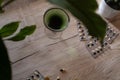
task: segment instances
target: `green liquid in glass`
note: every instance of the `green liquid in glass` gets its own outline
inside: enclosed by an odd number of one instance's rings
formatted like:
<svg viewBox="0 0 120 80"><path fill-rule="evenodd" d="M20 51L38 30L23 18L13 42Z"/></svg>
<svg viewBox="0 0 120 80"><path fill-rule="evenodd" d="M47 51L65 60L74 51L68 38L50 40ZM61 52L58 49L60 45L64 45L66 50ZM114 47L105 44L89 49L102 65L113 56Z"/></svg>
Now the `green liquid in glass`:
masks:
<svg viewBox="0 0 120 80"><path fill-rule="evenodd" d="M54 15L50 16L48 24L49 27L53 29L61 29L64 22L63 21L62 17L58 15Z"/></svg>
<svg viewBox="0 0 120 80"><path fill-rule="evenodd" d="M47 11L46 12L44 15L44 23L48 29L55 31L62 31L68 26L69 18L69 17L65 11L61 9L57 8L52 8Z"/></svg>

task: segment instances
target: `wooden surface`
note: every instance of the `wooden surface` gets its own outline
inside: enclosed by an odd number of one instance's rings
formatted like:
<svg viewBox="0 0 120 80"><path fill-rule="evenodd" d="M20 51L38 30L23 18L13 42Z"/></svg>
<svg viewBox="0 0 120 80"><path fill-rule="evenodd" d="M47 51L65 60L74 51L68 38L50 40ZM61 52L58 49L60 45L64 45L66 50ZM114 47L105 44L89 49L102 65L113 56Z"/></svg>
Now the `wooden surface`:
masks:
<svg viewBox="0 0 120 80"><path fill-rule="evenodd" d="M37 25L37 29L34 34L29 37L28 37L23 41L17 42L5 41L9 54L12 66L13 76L13 80L26 80L26 77L35 70L37 70L41 72L44 76L49 76L51 80L56 80L57 76L60 76L61 80L120 80L120 45L119 40L120 42L120 36L115 40L111 46L111 49L107 51L99 57L95 59L90 55L85 46L85 43L79 41L79 37L77 34L77 24L76 19L69 14L70 18L70 21L69 26L63 33L61 38L59 39L49 39L44 32L45 27L43 23L43 15L46 10L54 6L43 0L18 0L13 3L5 8L6 12L5 13L0 15L0 26L1 26L12 21L20 20L21 21L20 28L24 27L26 25L30 25L35 24ZM118 28L120 28L120 17L119 15L115 17L110 21ZM66 69L66 73L63 73L63 74L59 71L62 67Z"/></svg>

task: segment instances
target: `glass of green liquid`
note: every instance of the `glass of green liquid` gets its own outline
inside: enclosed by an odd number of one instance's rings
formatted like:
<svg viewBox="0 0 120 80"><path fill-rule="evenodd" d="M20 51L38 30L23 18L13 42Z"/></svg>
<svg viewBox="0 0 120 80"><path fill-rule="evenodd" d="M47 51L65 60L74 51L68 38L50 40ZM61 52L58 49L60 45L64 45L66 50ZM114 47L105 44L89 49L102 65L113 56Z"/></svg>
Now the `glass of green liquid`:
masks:
<svg viewBox="0 0 120 80"><path fill-rule="evenodd" d="M43 21L44 19L45 28L46 26L45 31L46 35L50 38L57 39L61 37L62 33L68 26L68 24L70 20L68 15L63 9L59 8L53 8L49 9L45 12L44 17Z"/></svg>

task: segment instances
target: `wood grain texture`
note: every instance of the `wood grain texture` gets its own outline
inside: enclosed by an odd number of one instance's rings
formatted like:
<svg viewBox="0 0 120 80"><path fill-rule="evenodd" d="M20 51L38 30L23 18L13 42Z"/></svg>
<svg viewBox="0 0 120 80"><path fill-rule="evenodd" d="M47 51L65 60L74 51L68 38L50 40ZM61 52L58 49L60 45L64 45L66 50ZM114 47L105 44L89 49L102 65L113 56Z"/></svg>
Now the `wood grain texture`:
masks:
<svg viewBox="0 0 120 80"><path fill-rule="evenodd" d="M44 0L18 0L13 3L5 8L6 12L5 13L0 15L0 26L1 26L12 21L20 20L21 21L20 28L22 28L27 25L35 24L37 25L37 29L34 34L29 37L28 37L23 41L17 42L5 41L10 57L12 63L13 79L14 80L25 80L27 76L33 72L34 70L38 70L39 71L45 76L49 76L51 80L56 80L57 76L60 76L61 80L120 80L120 52L120 45L119 40L120 42L120 36L117 37L117 38L111 46L111 48L99 57L95 59L90 55L85 46L85 42L81 42L79 41L79 37L77 34L77 22L75 18L69 13L70 17L70 21L69 26L63 33L60 39L52 40L54 39L49 39L46 35L44 31L45 27L43 23L43 15L46 10L54 6ZM111 22L115 23L113 24L119 26L120 26L119 18L118 20L114 18ZM66 72L67 73L62 73L59 71L61 68L65 68Z"/></svg>
<svg viewBox="0 0 120 80"><path fill-rule="evenodd" d="M38 0L39 1L34 1L32 5L28 4L32 2L27 3L27 0L26 1L25 3L23 2L25 4L26 2L26 5L30 5L31 6L26 6L23 8L21 8L21 7L16 10L14 11L16 12L7 12L7 11L6 9L6 13L1 16L2 17L4 16L5 18L3 19L1 18L1 25L5 25L3 24L8 23L12 21L19 20L21 21L20 28L23 28L24 26L36 24L37 25L37 29L34 34L23 41L17 42L6 41L7 47L8 47L11 60L12 63L13 61L13 63L20 59L24 58L25 57L34 53L34 51L38 51L40 47L41 47L61 41L61 40L62 39L66 39L73 36L77 34L77 32L76 27L73 26L77 26L76 24L76 20L72 17L69 18L71 19L70 22L69 27L73 28L72 29L72 30L69 28L67 28L64 32L61 39L56 39L58 40L54 40L50 39L47 37L44 28L45 30L45 27L43 23L43 15L47 9L51 8L52 7L56 7L46 2L42 3ZM18 3L21 3L19 2L21 0L18 0ZM20 51L18 50L23 49ZM40 45L35 45L38 44ZM23 5L21 2L22 5L21 6ZM17 5L17 2L16 3ZM36 6L37 5L39 6ZM74 23L71 23L72 22Z"/></svg>

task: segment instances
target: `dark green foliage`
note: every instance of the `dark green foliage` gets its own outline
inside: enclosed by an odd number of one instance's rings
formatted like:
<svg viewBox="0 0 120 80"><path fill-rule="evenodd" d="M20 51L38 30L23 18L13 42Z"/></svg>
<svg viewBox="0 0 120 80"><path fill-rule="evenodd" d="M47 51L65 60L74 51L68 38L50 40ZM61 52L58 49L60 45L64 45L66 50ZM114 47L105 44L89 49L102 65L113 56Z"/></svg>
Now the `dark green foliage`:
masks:
<svg viewBox="0 0 120 80"><path fill-rule="evenodd" d="M0 80L11 80L11 68L9 58L7 52L7 50L0 36Z"/></svg>
<svg viewBox="0 0 120 80"><path fill-rule="evenodd" d="M89 33L89 34L98 38L102 41L101 42L103 41L105 35L106 29L107 24L106 23L100 16L95 13L95 9L96 10L98 6L96 0L47 0L52 3L60 6L68 10L76 17L81 21L82 21L86 28L87 26Z"/></svg>

